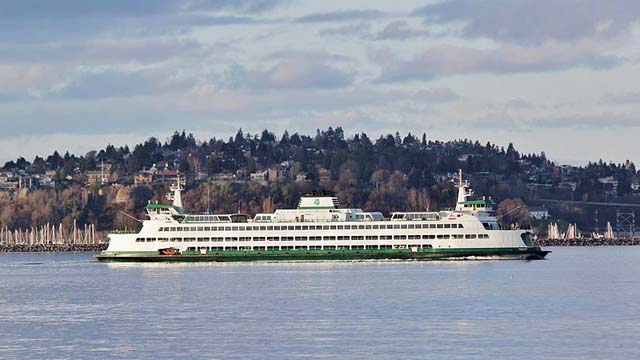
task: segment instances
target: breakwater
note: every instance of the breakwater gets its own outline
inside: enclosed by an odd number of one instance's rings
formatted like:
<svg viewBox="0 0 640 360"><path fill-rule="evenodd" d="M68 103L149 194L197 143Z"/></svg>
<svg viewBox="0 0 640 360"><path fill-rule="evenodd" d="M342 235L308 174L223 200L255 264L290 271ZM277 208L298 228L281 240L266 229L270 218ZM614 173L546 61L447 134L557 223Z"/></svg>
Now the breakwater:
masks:
<svg viewBox="0 0 640 360"><path fill-rule="evenodd" d="M544 247L557 246L636 246L640 245L640 238L623 238L601 239L585 238L563 239L542 239L540 238L533 241L538 246Z"/></svg>
<svg viewBox="0 0 640 360"><path fill-rule="evenodd" d="M106 249L107 245L106 243L102 244L30 244L32 245L26 244L0 245L0 253L19 252L98 252Z"/></svg>

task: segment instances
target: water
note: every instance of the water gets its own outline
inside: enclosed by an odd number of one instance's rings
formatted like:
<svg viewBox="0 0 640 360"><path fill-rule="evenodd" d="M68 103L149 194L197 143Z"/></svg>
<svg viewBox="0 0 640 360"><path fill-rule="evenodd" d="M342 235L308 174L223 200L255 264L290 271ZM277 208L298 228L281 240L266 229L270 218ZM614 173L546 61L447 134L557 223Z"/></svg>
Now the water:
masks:
<svg viewBox="0 0 640 360"><path fill-rule="evenodd" d="M0 254L0 359L288 359L311 358L374 359L640 359L640 247L613 247L609 248L555 248L547 261L262 263L242 264L104 264L95 262L89 254Z"/></svg>

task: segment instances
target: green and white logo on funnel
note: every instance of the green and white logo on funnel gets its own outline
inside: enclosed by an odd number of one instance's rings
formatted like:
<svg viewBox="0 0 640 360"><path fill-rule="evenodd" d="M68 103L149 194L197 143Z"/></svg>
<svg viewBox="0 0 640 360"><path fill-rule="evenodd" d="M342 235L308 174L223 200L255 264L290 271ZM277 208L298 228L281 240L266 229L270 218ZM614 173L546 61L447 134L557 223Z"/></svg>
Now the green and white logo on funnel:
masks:
<svg viewBox="0 0 640 360"><path fill-rule="evenodd" d="M320 200L319 199L315 199L314 201L314 205L318 206L319 204L320 206Z"/></svg>

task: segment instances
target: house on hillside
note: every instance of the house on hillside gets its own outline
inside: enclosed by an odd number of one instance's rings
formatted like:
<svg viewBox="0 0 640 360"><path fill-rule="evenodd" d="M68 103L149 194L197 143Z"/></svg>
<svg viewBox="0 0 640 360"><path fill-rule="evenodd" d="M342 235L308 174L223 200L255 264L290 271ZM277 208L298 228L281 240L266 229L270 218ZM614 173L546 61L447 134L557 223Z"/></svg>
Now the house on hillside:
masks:
<svg viewBox="0 0 640 360"><path fill-rule="evenodd" d="M529 209L529 213L532 219L537 220L542 220L549 219L550 215L547 208L543 207L530 207Z"/></svg>

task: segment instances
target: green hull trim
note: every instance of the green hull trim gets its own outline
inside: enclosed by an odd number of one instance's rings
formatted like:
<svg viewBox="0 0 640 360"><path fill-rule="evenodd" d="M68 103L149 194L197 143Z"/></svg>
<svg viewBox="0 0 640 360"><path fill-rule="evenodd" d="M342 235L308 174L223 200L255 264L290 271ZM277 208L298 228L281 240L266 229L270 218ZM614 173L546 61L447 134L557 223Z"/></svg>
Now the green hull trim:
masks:
<svg viewBox="0 0 640 360"><path fill-rule="evenodd" d="M544 251L537 247L529 248L438 248L413 250L409 249L342 250L297 250L245 251L241 250L223 251L211 251L206 254L185 253L178 255L160 255L155 252L109 252L105 251L96 257L98 261L109 262L238 262L261 261L302 261L325 260L442 260L462 260L483 258L496 259L513 259L534 260L543 259L551 251Z"/></svg>

